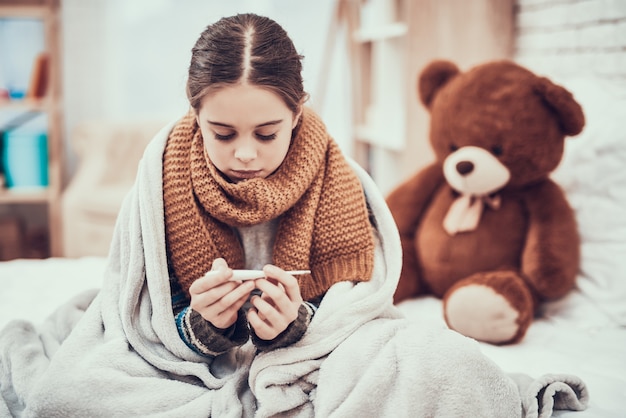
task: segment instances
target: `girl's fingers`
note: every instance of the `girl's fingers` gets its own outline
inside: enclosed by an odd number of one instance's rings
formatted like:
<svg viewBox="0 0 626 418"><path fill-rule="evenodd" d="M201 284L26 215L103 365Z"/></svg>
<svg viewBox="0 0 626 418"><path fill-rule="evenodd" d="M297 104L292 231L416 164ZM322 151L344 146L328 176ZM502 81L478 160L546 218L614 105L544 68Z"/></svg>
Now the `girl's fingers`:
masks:
<svg viewBox="0 0 626 418"><path fill-rule="evenodd" d="M211 270L207 272L204 276L196 281L200 280L197 286L198 293L209 290L209 289L229 280L232 275L232 269L230 269L226 261L222 258L218 258L213 261Z"/></svg>
<svg viewBox="0 0 626 418"><path fill-rule="evenodd" d="M221 258L215 258L212 264L212 270L224 269L228 268L228 265L225 259Z"/></svg>
<svg viewBox="0 0 626 418"><path fill-rule="evenodd" d="M247 298L254 288L254 283L237 283L229 282L200 294L192 294L192 303L195 303L199 309L200 308L215 306L217 308L223 308L219 311L226 309L240 298L245 297Z"/></svg>
<svg viewBox="0 0 626 418"><path fill-rule="evenodd" d="M276 280L284 289L284 292L290 300L295 301L299 303L302 301L299 284L297 278L289 274L280 268L273 265L266 265L263 269L267 277L268 278Z"/></svg>
<svg viewBox="0 0 626 418"><path fill-rule="evenodd" d="M254 330L258 337L264 340L271 340L275 338L286 329L290 322L286 322L282 316L278 315L279 321L272 321L267 318L263 319L263 314L254 308L250 308L247 314L248 323Z"/></svg>
<svg viewBox="0 0 626 418"><path fill-rule="evenodd" d="M239 283L235 282L229 282L227 277L230 277L226 271L219 270L217 271L211 271L204 276L194 281L190 287L189 290L190 295L206 295L218 299L236 288Z"/></svg>
<svg viewBox="0 0 626 418"><path fill-rule="evenodd" d="M222 306L231 307L236 306L236 309L238 309L245 303L255 286L253 282L247 282L241 284L236 287L236 289L224 296L220 301Z"/></svg>
<svg viewBox="0 0 626 418"><path fill-rule="evenodd" d="M246 282L241 284L233 283L228 283L204 293L197 295L192 295L192 299L190 304L191 308L197 311L206 319L213 323L213 319L225 313L236 312L245 303L255 286L253 282ZM231 288L235 287L229 291L224 292L224 288Z"/></svg>
<svg viewBox="0 0 626 418"><path fill-rule="evenodd" d="M270 324L260 318L259 314L255 311L256 310L252 308L248 310L247 317L248 322L255 332L258 337L265 340L270 340L276 337L279 333L275 332Z"/></svg>
<svg viewBox="0 0 626 418"><path fill-rule="evenodd" d="M273 339L286 329L297 317L299 306L291 302L283 306L277 305L270 299L258 296L253 296L251 300L252 307L248 312L248 320L250 325L255 331L260 338L267 340Z"/></svg>
<svg viewBox="0 0 626 418"><path fill-rule="evenodd" d="M271 283L269 279L259 279L255 281L255 285L257 289L261 290L264 299L268 299L272 301L275 306L283 306L292 302L289 298L285 291L276 284Z"/></svg>
<svg viewBox="0 0 626 418"><path fill-rule="evenodd" d="M284 322L283 316L280 311L278 311L275 305L273 305L268 301L263 298L258 296L254 296L251 300L251 304L256 308L256 312L260 319L267 323L280 326Z"/></svg>
<svg viewBox="0 0 626 418"><path fill-rule="evenodd" d="M236 321L238 314L239 309L241 308L248 298L248 295L245 295L231 305L225 310L216 315L210 319L204 318L211 322L214 326L221 329L225 329L232 325Z"/></svg>
<svg viewBox="0 0 626 418"><path fill-rule="evenodd" d="M216 269L216 263L219 259L214 262L214 268L208 272L202 277L193 282L189 289L190 293L200 294L208 291L224 283L228 282L232 275L232 269L218 264ZM234 282L235 286L240 282ZM226 262L222 260L224 264Z"/></svg>

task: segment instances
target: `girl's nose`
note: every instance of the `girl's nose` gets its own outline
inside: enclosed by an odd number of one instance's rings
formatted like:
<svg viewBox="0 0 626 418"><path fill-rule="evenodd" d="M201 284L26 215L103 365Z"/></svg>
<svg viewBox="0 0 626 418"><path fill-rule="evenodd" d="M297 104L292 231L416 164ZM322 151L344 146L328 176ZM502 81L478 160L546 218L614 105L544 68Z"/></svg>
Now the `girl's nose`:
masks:
<svg viewBox="0 0 626 418"><path fill-rule="evenodd" d="M246 163L251 161L255 159L257 155L256 149L252 143L246 141L236 148L235 153L235 158L241 161Z"/></svg>

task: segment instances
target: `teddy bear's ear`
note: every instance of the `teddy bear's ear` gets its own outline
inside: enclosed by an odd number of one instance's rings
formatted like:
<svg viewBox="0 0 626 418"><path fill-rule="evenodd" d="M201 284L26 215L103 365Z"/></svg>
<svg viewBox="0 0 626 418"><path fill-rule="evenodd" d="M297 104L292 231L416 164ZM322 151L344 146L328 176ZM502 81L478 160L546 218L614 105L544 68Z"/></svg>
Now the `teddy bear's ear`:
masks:
<svg viewBox="0 0 626 418"><path fill-rule="evenodd" d="M539 93L548 106L556 113L562 130L565 135L571 136L576 135L581 132L585 124L585 118L582 108L569 91L562 87L553 83L548 79L544 77L538 77L534 89L538 93Z"/></svg>
<svg viewBox="0 0 626 418"><path fill-rule="evenodd" d="M452 62L445 60L435 60L426 66L422 71L418 79L418 96L426 108L430 109L433 101L438 91L453 78L459 73L458 67Z"/></svg>

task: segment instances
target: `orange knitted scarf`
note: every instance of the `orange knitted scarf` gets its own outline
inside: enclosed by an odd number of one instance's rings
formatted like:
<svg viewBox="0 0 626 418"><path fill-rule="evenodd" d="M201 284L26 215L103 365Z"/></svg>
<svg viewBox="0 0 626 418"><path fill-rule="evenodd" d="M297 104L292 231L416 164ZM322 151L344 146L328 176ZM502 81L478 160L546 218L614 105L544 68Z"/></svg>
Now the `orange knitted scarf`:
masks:
<svg viewBox="0 0 626 418"><path fill-rule="evenodd" d="M265 179L253 179L237 183L228 182L208 160L204 151L202 136L193 112L186 115L174 128L168 138L163 158L163 188L166 240L170 268L186 293L191 284L210 270L214 258L223 257L232 268L245 268L244 252L233 227L253 225L281 217L273 250L273 263L286 270L311 269L311 275L301 276L299 280L302 295L305 301L323 294L337 281L366 281L370 279L373 267L373 237L364 195L359 181L321 121L310 109L304 110L300 127L282 164L276 172Z"/></svg>

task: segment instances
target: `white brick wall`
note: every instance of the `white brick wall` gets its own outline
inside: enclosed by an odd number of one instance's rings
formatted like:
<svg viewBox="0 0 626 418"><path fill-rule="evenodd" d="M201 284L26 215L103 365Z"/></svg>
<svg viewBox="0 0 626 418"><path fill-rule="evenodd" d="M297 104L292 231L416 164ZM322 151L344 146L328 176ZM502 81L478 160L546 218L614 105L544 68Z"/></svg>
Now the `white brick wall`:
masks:
<svg viewBox="0 0 626 418"><path fill-rule="evenodd" d="M587 75L613 79L619 83L626 82L626 0L517 0L516 39L515 60L537 72L556 77L565 77Z"/></svg>

